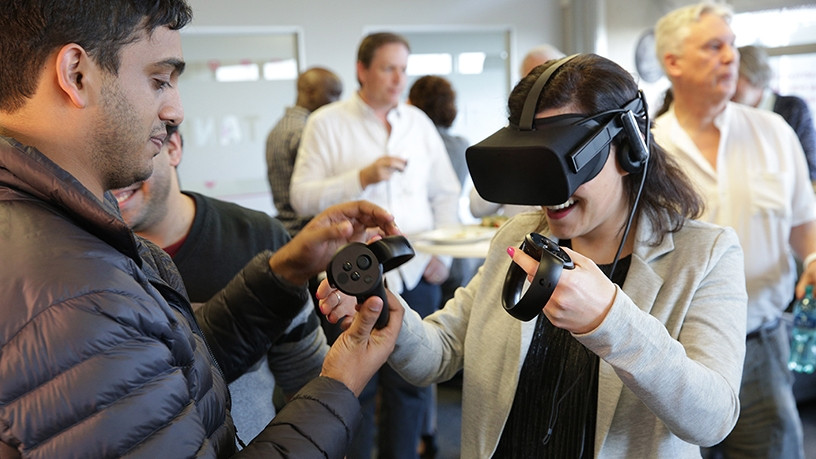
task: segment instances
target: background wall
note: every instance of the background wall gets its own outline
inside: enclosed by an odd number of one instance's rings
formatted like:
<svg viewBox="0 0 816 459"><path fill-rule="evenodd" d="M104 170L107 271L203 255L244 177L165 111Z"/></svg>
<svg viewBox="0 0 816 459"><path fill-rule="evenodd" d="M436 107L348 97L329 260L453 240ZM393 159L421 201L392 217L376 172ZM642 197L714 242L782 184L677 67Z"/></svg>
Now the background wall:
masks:
<svg viewBox="0 0 816 459"><path fill-rule="evenodd" d="M639 38L665 13L677 7L695 2L683 0L416 0L409 2L390 0L366 0L285 2L281 0L189 0L194 12L194 22L182 32L183 40L204 31L231 33L250 33L254 31L288 34L300 69L318 65L331 68L344 82L344 98L358 87L355 74L356 49L362 36L375 30L391 30L413 36L424 33L430 36L483 30L507 32L506 77L497 79L503 88L491 88L489 104L469 108L460 103L460 115L503 105L506 95L517 80L520 59L528 49L542 43L551 43L569 54L576 52L596 52L617 62L637 76L635 48ZM234 85L228 94L214 86L198 82L181 85L188 121L182 128L185 138L185 158L180 169L183 187L227 199L274 214L266 179L264 144L266 134L295 98L294 81L280 81L258 85L268 93L262 94L256 89ZM784 0L730 0L736 12L804 5L808 2ZM495 121L483 122L463 127L458 119L453 130L475 142L492 132L504 117L502 112ZM663 78L652 82L640 80L654 110L669 82ZM240 110L244 110L244 115L234 116Z"/></svg>
<svg viewBox="0 0 816 459"><path fill-rule="evenodd" d="M367 30L411 26L419 26L426 29L450 29L459 26L470 28L478 25L512 27L516 33L510 58L513 69L518 67L518 54L542 42L562 43L561 8L559 1L525 0L414 0L409 2L393 0L347 0L343 1L309 0L298 2L275 0L190 0L195 15L191 28L203 26L293 26L303 29L303 54L306 66L323 65L331 68L339 74L349 88L356 84L354 72L357 45Z"/></svg>
<svg viewBox="0 0 816 459"><path fill-rule="evenodd" d="M476 142L505 123L503 107L512 84L517 80L520 57L531 47L547 41L562 47L562 7L558 1L521 0L494 1L488 0L418 0L411 2L361 0L289 2L277 0L190 0L194 15L193 23L182 31L186 56L192 50L190 38L203 33L232 34L266 32L295 35L296 53L300 70L316 65L328 67L340 76L344 84L343 99L358 88L355 72L357 46L364 35L377 30L390 30L413 36L425 33L432 37L438 32L464 36L478 30L506 31L505 78L499 78L501 89L492 88L488 104L470 103L460 100L460 116L453 130ZM187 83L193 76L184 74L181 89L186 111L186 121L182 128L185 139L185 157L179 169L183 188L201 192L275 214L266 180L264 149L266 134L295 98L295 82L215 84L198 81ZM483 116L469 116L495 110L497 117L486 122ZM414 51L427 52L428 45L417 41ZM462 92L470 89L460 81Z"/></svg>

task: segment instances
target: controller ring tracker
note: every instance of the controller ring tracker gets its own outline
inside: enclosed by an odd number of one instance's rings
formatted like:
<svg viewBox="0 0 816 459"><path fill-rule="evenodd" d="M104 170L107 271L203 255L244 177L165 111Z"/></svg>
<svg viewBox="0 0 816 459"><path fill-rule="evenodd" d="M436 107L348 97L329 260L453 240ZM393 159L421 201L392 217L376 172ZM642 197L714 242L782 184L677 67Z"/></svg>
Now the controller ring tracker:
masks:
<svg viewBox="0 0 816 459"><path fill-rule="evenodd" d="M548 301L556 287L563 269L574 269L574 264L569 255L554 242L544 236L537 233L529 233L519 248L530 256L539 260L539 267L528 289L522 297L521 293L527 274L522 268L512 261L508 270L503 287L502 298L503 307L512 316L520 320L528 321L538 316L544 306Z"/></svg>

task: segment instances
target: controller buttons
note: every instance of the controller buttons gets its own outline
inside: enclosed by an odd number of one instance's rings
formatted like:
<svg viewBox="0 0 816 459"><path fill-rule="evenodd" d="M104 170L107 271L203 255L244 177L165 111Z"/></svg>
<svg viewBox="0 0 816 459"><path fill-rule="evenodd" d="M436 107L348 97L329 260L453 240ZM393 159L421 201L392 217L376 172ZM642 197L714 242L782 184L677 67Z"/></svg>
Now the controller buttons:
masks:
<svg viewBox="0 0 816 459"><path fill-rule="evenodd" d="M348 275L343 272L341 272L337 274L337 280L338 284L344 285L345 284L349 281Z"/></svg>
<svg viewBox="0 0 816 459"><path fill-rule="evenodd" d="M361 255L359 256L358 256L356 261L357 265L361 270L365 270L372 266L372 261L370 257L366 255Z"/></svg>
<svg viewBox="0 0 816 459"><path fill-rule="evenodd" d="M414 256L413 250L404 236L388 236L382 239L367 245L360 242L352 242L339 249L327 266L326 275L330 285L349 295L355 295L359 304L371 296L377 296L381 298L386 306L385 281L383 277L383 273L397 267ZM389 315L387 308L383 308L374 328L380 329L387 324Z"/></svg>

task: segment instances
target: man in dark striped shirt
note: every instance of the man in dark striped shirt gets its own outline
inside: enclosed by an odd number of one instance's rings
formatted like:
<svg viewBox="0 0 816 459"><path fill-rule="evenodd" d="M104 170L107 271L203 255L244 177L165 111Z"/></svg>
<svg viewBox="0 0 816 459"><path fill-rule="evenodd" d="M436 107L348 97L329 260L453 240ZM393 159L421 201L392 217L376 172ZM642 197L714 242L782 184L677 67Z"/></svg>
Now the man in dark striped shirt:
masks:
<svg viewBox="0 0 816 459"><path fill-rule="evenodd" d="M266 146L266 156L268 171L268 179L272 193L274 204L278 212L277 216L292 237L310 220L311 216L300 216L290 205L290 181L303 129L310 113L324 105L338 100L342 92L342 83L339 77L328 69L317 67L312 67L301 74L297 81L297 97L295 105L287 108L284 115L268 135Z"/></svg>

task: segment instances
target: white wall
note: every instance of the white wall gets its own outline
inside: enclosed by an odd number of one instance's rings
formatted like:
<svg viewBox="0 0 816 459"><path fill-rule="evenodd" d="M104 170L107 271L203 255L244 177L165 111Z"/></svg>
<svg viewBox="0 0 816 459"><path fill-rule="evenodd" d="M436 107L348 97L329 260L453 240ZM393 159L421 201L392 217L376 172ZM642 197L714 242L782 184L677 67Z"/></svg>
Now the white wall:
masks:
<svg viewBox="0 0 816 459"><path fill-rule="evenodd" d="M541 43L551 43L566 52L597 52L617 62L636 75L634 54L637 39L664 14L677 7L695 2L687 0L418 0L410 1L380 0L352 0L340 1L316 0L297 2L274 0L189 0L194 12L194 19L188 30L215 28L237 29L268 28L297 31L301 69L317 65L328 67L337 73L344 81L344 97L357 88L354 67L357 47L362 36L374 30L454 31L458 29L475 30L481 28L511 30L509 63L511 81L517 81L520 58L526 50ZM806 4L790 0L730 0L737 12ZM655 109L668 83L665 78L653 83L640 82ZM267 124L271 124L282 112L281 107L293 103L294 96L277 102ZM254 194L255 205L244 200L243 204L269 211L270 199ZM259 156L251 158L261 170L263 151L241 153ZM186 158L196 154L191 144L185 151ZM260 183L263 179L260 169L255 182Z"/></svg>
<svg viewBox="0 0 816 459"><path fill-rule="evenodd" d="M356 53L360 40L365 34L378 30L428 32L477 31L481 28L492 30L509 30L511 39L508 44L511 81L517 81L520 58L530 47L547 42L562 47L562 7L557 0L417 0L410 2L389 0L379 1L364 0L330 1L322 0L295 2L276 0L189 0L193 10L194 20L183 33L188 34L216 29L236 33L248 30L296 30L301 48L297 50L301 70L316 65L330 68L340 76L344 84L343 98L358 88L355 72ZM291 94L268 101L269 93L250 100L255 106L262 102L261 115L253 118L257 138L245 138L228 146L185 144L185 157L180 168L183 187L232 201L275 215L267 187L263 145L265 134L283 113L283 107L294 103L294 82L291 82ZM181 129L188 135L193 123L202 116L209 120L217 118L213 113L234 110L239 101L207 92L191 94L195 86L188 83L184 102L187 109L188 126ZM208 149L224 153L208 156ZM470 134L476 140L487 134ZM500 92L505 95L511 88L502 87ZM504 113L496 109L502 120Z"/></svg>
<svg viewBox="0 0 816 459"><path fill-rule="evenodd" d="M382 29L413 27L450 29L460 26L471 28L478 25L511 27L515 32L515 43L511 44L511 64L515 73L520 60L518 56L537 44L547 42L562 46L561 9L558 0L418 0L410 1L382 0L348 0L342 1L310 0L298 2L275 0L189 0L195 17L190 27L211 26L296 26L303 30L304 66L322 65L330 68L340 75L347 89L354 90L357 86L354 70L357 46L364 33L378 27Z"/></svg>
<svg viewBox="0 0 816 459"><path fill-rule="evenodd" d="M493 27L506 26L514 30L514 41L511 45L511 68L516 78L520 57L527 49L544 42L552 43L568 52L598 51L634 73L634 49L638 37L664 14L677 7L696 2L688 0L416 0L412 1L380 0L347 0L343 1L311 0L296 2L277 0L190 0L195 15L191 27L218 26L249 27L253 26L296 27L303 31L303 66L324 65L341 75L348 91L356 88L354 69L357 45L365 32L377 28L387 29L411 27L450 30L458 26L470 28L481 25ZM579 16L569 21L573 28L603 29L604 49L569 49L574 43L573 37L582 31L564 29L565 10ZM804 5L811 2L791 0L729 0L737 12ZM602 18L584 17L595 6L601 9Z"/></svg>

